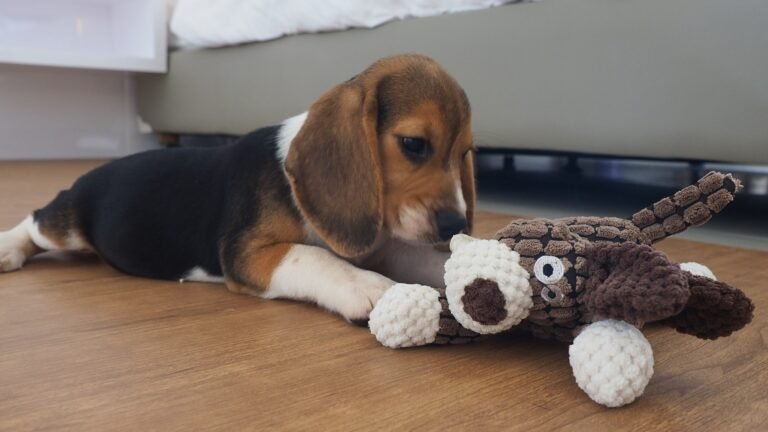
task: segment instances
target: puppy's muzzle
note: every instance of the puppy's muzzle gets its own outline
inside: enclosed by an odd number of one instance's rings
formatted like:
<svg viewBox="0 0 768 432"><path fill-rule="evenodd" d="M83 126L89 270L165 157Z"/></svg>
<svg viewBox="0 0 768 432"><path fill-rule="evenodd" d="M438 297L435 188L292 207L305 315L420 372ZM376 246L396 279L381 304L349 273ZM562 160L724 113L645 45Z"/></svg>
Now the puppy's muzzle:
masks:
<svg viewBox="0 0 768 432"><path fill-rule="evenodd" d="M440 240L445 241L450 240L453 236L462 232L467 228L467 220L465 215L454 210L442 210L436 212L436 223Z"/></svg>

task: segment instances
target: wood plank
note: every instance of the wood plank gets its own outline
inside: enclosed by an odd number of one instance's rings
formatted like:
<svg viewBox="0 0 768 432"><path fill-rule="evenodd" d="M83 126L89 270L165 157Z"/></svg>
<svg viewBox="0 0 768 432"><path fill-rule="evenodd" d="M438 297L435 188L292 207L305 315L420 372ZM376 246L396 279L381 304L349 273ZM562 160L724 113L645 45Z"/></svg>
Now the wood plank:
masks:
<svg viewBox="0 0 768 432"><path fill-rule="evenodd" d="M656 373L640 401L621 409L606 409L591 402L574 383L567 358L567 346L535 340L523 335L503 336L469 346L430 347L395 351L381 347L365 329L352 327L336 317L308 305L285 301L265 301L229 293L222 287L210 284L161 282L123 276L92 257L48 254L31 261L22 271L0 275L0 431L53 430L413 430L721 430L768 430L768 326L763 312L768 304L768 254L673 239L660 246L675 260L705 262L722 279L745 290L757 304L756 320L746 329L729 338L707 342L654 326L645 330L656 354ZM20 221L29 210L42 204L97 162L0 162L0 227L7 228ZM512 217L482 212L477 217L477 233L488 237Z"/></svg>

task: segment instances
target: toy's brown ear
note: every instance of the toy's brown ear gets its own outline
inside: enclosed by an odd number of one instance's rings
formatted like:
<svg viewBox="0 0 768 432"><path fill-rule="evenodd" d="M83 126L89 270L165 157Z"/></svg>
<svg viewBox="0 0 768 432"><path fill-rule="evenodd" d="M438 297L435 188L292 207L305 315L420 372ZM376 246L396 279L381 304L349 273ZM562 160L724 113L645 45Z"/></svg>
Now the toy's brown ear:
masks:
<svg viewBox="0 0 768 432"><path fill-rule="evenodd" d="M361 255L372 246L383 224L383 190L378 149L376 85L363 82L359 77L331 89L311 106L303 126L292 142L285 161L285 168L295 198L303 214L317 234L339 255L349 257Z"/></svg>
<svg viewBox="0 0 768 432"><path fill-rule="evenodd" d="M693 335L705 339L714 339L728 335L742 328L750 322L753 316L754 306L750 299L741 291L722 282L684 272L688 280L691 295L685 307L681 313L662 322L671 326L680 332Z"/></svg>
<svg viewBox="0 0 768 432"><path fill-rule="evenodd" d="M591 314L603 318L620 319L634 324L661 320L678 314L683 308L688 300L690 293L686 279L680 267L671 263L665 255L649 246L627 242L625 243L599 243L591 245L587 248L586 254L590 262L590 277L586 280L584 302Z"/></svg>

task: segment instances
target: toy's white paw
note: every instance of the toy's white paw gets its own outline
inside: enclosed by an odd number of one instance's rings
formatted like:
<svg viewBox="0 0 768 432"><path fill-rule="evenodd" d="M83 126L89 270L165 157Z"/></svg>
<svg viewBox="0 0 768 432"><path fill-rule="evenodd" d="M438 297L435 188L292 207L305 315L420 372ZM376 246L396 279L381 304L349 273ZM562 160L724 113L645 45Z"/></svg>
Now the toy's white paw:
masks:
<svg viewBox="0 0 768 432"><path fill-rule="evenodd" d="M527 317L533 305L529 276L519 263L521 256L496 240L478 240L465 235L456 235L451 242L452 253L445 265L446 296L450 311L462 326L480 334L490 334L502 332L517 324Z"/></svg>
<svg viewBox="0 0 768 432"><path fill-rule="evenodd" d="M713 272L706 266L702 264L695 262L687 262L685 263L681 263L680 266L681 269L690 273L696 276L700 276L708 278L713 280L717 280L717 279Z"/></svg>
<svg viewBox="0 0 768 432"><path fill-rule="evenodd" d="M433 342L439 330L440 315L442 308L437 290L423 285L401 284L396 284L384 293L370 314L369 325L371 332L382 345L392 348L398 348L425 345Z"/></svg>
<svg viewBox="0 0 768 432"><path fill-rule="evenodd" d="M613 320L605 320L596 322L586 327L575 339L569 349L570 362L577 384L595 402L608 407L619 407L632 402L641 395L653 374L654 359L650 344L639 330L626 322Z"/></svg>

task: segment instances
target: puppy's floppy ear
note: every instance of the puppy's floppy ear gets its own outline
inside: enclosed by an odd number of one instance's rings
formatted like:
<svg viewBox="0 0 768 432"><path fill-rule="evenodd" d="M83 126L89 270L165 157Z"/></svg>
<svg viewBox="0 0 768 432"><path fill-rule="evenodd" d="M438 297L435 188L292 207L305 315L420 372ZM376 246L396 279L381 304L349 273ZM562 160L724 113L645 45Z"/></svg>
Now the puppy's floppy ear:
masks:
<svg viewBox="0 0 768 432"><path fill-rule="evenodd" d="M293 192L301 211L312 227L337 254L346 257L358 256L366 252L373 244L383 224L383 188L378 147L377 126L378 113L375 86L370 88L356 78L330 90L311 106L303 126L292 142L285 161L285 168Z"/></svg>
<svg viewBox="0 0 768 432"><path fill-rule="evenodd" d="M475 201L475 187L474 164L474 156L472 152L468 152L465 156L461 168L461 187L466 206L467 232L471 234L473 228L473 224Z"/></svg>

